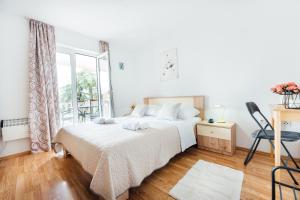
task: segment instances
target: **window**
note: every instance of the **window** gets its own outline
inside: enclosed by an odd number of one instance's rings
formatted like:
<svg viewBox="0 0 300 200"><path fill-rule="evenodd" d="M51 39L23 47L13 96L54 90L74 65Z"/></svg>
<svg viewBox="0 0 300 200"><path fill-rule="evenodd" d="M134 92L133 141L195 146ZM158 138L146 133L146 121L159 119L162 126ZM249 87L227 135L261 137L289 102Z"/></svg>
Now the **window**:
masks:
<svg viewBox="0 0 300 200"><path fill-rule="evenodd" d="M72 97L72 81L71 70L70 55L61 53L57 53L56 55L57 67L58 89L59 95L60 118L63 125L72 124L74 121L74 113Z"/></svg>
<svg viewBox="0 0 300 200"><path fill-rule="evenodd" d="M99 116L107 117L111 117L110 89L109 62L107 53L100 55L85 53L69 49L62 48L58 50L56 55L57 63L58 82L59 92L59 97L60 115L62 126L74 123L84 123L90 121Z"/></svg>
<svg viewBox="0 0 300 200"><path fill-rule="evenodd" d="M84 55L76 54L76 79L77 97L78 122L85 122L93 119L100 116L99 101L99 95L98 91L99 91L97 82L98 78L97 73L98 75L97 64L97 58L89 56Z"/></svg>

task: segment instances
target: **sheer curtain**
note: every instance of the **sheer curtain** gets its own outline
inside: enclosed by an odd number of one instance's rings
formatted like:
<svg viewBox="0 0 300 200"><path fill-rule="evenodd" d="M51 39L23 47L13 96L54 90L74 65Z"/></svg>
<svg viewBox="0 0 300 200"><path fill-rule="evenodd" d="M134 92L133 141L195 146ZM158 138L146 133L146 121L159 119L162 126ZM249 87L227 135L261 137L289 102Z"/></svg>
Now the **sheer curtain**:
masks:
<svg viewBox="0 0 300 200"><path fill-rule="evenodd" d="M109 45L108 43L104 41L100 41L99 43L99 47L100 53L105 53L107 52L108 57L108 61L109 77L109 81L110 93L110 97L111 113L112 117L116 116L115 115L114 108L113 91L111 78L111 76L112 78L111 73L110 56Z"/></svg>
<svg viewBox="0 0 300 200"><path fill-rule="evenodd" d="M31 140L31 152L48 151L51 149L51 141L59 127L59 115L58 92L57 82L56 59L55 30L53 26L31 19L29 21L30 30L29 35L29 125Z"/></svg>

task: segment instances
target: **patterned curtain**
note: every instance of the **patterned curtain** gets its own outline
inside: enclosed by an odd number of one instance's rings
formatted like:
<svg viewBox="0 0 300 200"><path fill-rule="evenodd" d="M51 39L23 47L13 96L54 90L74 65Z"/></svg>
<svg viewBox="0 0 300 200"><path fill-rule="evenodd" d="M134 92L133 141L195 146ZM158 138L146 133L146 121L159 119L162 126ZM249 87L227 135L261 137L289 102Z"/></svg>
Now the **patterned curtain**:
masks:
<svg viewBox="0 0 300 200"><path fill-rule="evenodd" d="M31 139L31 152L49 151L51 148L51 141L56 133L59 126L59 115L58 92L57 80L56 63L56 54L55 31L54 27L44 23L31 19L29 22L30 29L29 38L29 108L29 124Z"/></svg>
<svg viewBox="0 0 300 200"><path fill-rule="evenodd" d="M109 78L110 84L109 82L110 88L110 94L111 110L111 114L113 118L115 115L114 108L113 91L111 78L111 76L112 78L111 73L110 56L109 45L108 43L104 41L100 41L99 44L100 53L103 53L107 52L108 58L109 74Z"/></svg>

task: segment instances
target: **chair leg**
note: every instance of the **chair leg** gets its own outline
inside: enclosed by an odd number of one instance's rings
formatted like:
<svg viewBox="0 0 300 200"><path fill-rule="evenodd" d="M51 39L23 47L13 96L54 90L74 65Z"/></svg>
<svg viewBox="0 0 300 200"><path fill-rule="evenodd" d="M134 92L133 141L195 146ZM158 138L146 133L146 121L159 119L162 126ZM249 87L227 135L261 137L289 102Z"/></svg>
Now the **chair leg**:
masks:
<svg viewBox="0 0 300 200"><path fill-rule="evenodd" d="M248 163L251 161L254 155L261 140L261 138L259 138L253 150L253 152L250 157L248 161Z"/></svg>
<svg viewBox="0 0 300 200"><path fill-rule="evenodd" d="M253 156L255 152L260 141L261 140L256 137L255 140L252 145L251 148L250 148L248 153L245 159L244 164L245 166L249 163Z"/></svg>
<svg viewBox="0 0 300 200"><path fill-rule="evenodd" d="M256 144L258 138L255 138L255 139L250 148L246 157L244 161L244 165L247 165L248 163L248 159L249 161L250 156L252 153L253 149Z"/></svg>
<svg viewBox="0 0 300 200"><path fill-rule="evenodd" d="M292 179L297 186L298 184L298 183L290 171L291 170L287 170ZM272 141L268 139L273 149L275 148L273 142ZM281 158L280 158L282 163L286 168L287 166L283 159Z"/></svg>
<svg viewBox="0 0 300 200"><path fill-rule="evenodd" d="M292 156L283 142L281 140L281 143L288 155L288 156L292 161L298 169L300 168L297 163Z"/></svg>
<svg viewBox="0 0 300 200"><path fill-rule="evenodd" d="M272 140L268 139L269 142L271 147L273 150L274 152L275 148L274 144Z"/></svg>
<svg viewBox="0 0 300 200"><path fill-rule="evenodd" d="M287 171L291 177L294 182L294 184L299 185L292 173L291 174L290 170L287 170ZM282 158L281 159L282 164L286 167L288 167Z"/></svg>

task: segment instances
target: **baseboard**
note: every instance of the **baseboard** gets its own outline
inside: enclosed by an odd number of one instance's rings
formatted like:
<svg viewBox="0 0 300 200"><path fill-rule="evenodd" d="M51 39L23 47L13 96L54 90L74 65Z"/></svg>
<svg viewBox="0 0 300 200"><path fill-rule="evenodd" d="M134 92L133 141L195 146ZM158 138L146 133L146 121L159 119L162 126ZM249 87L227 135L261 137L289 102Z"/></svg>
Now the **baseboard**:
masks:
<svg viewBox="0 0 300 200"><path fill-rule="evenodd" d="M273 155L271 153L258 150L257 149L256 153L262 155L264 155L272 157ZM236 148L237 150L246 151L248 152L250 150L248 148L242 147L237 146Z"/></svg>
<svg viewBox="0 0 300 200"><path fill-rule="evenodd" d="M6 156L0 157L0 161L8 159L15 158L20 156L27 155L31 153L31 151L24 151L26 152L22 152L10 155Z"/></svg>
<svg viewBox="0 0 300 200"><path fill-rule="evenodd" d="M272 154L268 152L265 152L257 150L256 153L262 155L269 156L270 157L274 157L274 156L273 152ZM237 146L236 149L239 150L248 152L250 150L248 148L242 147ZM294 159L298 162L300 162L300 158L298 158L294 157ZM281 157L287 158L287 156L283 156Z"/></svg>

